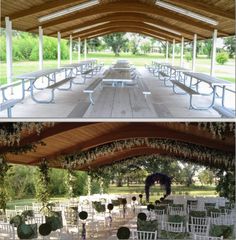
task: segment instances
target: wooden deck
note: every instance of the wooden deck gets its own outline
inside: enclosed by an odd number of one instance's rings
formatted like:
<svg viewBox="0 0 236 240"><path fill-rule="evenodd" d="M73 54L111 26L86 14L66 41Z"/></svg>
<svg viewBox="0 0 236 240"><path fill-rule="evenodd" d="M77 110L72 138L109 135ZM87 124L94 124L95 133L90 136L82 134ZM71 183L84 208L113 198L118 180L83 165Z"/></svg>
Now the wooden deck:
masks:
<svg viewBox="0 0 236 240"><path fill-rule="evenodd" d="M95 105L90 105L88 95L83 93L83 90L90 84L92 80L87 81L85 85L73 85L72 90L70 91L55 91L55 103L51 104L35 104L29 96L23 102L23 104L19 104L14 107L12 112L14 117L19 118L29 118L33 119L44 118L58 118L81 119L86 118L90 119L97 118L114 118L131 119L147 118L152 119L175 118L219 118L220 116L216 111L212 109L205 111L189 110L189 96L185 95L177 95L173 93L172 88L165 87L163 82L156 78L151 76L146 69L140 68L139 70L145 82L152 93L146 99L138 86L130 87L119 87L115 88L105 86L97 90L95 96ZM47 92L40 92L36 94L36 96L43 99L47 98ZM202 98L197 99L198 104L207 104L206 100ZM2 118L6 117L6 112L0 112L0 117Z"/></svg>

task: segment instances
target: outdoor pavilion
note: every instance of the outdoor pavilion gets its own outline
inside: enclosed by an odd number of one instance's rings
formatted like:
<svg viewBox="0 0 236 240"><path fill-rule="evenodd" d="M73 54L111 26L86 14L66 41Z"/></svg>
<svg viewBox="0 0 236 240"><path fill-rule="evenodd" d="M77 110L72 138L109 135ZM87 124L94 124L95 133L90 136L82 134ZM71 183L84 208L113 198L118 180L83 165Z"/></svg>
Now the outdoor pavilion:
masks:
<svg viewBox="0 0 236 240"><path fill-rule="evenodd" d="M49 36L58 37L58 66L60 66L60 38L69 38L72 45L72 39L80 41L96 37L115 32L134 32L144 34L172 44L182 42L181 59L181 66L183 62L183 51L184 41L193 41L193 64L192 68L194 71L195 66L196 50L196 40L213 38L213 45L211 69L211 74L214 75L215 58L216 48L215 44L217 37L223 37L235 34L234 24L235 16L235 5L234 1L228 0L214 0L194 1L189 0L179 1L175 0L157 1L153 0L149 1L133 1L127 0L123 1L95 0L91 1L79 0L55 1L41 0L37 0L23 4L12 0L7 1L2 1L1 10L1 27L6 27L7 49L7 71L8 83L12 82L12 29L40 34L39 35L39 68L42 69L43 65L43 34ZM72 63L72 47L70 49L70 60ZM80 49L79 47L78 58L80 61ZM173 49L173 60L174 58L174 47Z"/></svg>
<svg viewBox="0 0 236 240"><path fill-rule="evenodd" d="M183 66L184 41L193 42L193 54L191 70L195 72L197 40L208 39L212 38L213 44L210 73L211 76L215 76L216 41L218 37L234 36L235 2L230 0L214 0L194 1L189 0L179 1L174 0L156 1L119 1L99 0L87 1L81 0L59 1L46 1L38 0L28 3L15 2L10 0L2 2L1 11L1 27L6 28L7 83L11 84L13 80L12 57L12 29L39 34L39 70L43 70L43 35L58 37L58 68L61 67L61 50L60 45L61 39L69 39L70 43L70 63L72 63L72 41L78 41L78 61L81 61L81 41L84 41L84 46L87 50L87 40L96 37L116 32L134 32L150 36L167 43L166 51L171 43L173 46L172 59L172 66L175 58L175 44L181 43L181 57L180 66ZM61 117L104 117L91 114L89 109L87 113L73 115L73 108L70 113ZM202 111L202 117L220 117L215 111L210 111L205 116ZM175 117L175 112L181 112L177 109L170 113L168 113L163 117ZM145 115L156 118L159 114L148 114L142 112L141 117ZM112 116L106 115L105 117L124 117L121 115L112 114ZM189 113L183 113L180 117L187 117ZM56 114L51 116L46 115L46 117L60 117ZM26 110L18 108L18 112L23 112ZM85 49L83 58L87 58ZM197 117L199 113L195 115L194 111L192 117ZM45 106L43 111L49 113ZM37 116L31 111L32 116ZM168 54L166 54L166 60L168 60ZM143 108L149 108L146 104ZM173 98L172 102L176 102ZM39 114L43 117L43 113ZM133 117L129 115L125 117ZM84 101L80 99L77 101ZM23 117L30 117L26 115Z"/></svg>
<svg viewBox="0 0 236 240"><path fill-rule="evenodd" d="M127 168L132 158L137 157L154 156L165 161L174 161L179 160L226 171L234 172L235 166L235 138L234 133L235 127L234 123L161 123L94 123L19 123L13 132L12 123L3 123L3 128L2 137L5 131L12 134L5 142L0 145L0 154L5 156L6 162L14 164L21 164L29 166L39 166L46 161L50 167L87 171L92 171L96 173L103 171L103 167L111 166L115 169L115 163L123 161L127 162ZM136 225L136 218L132 217L132 222L126 222L126 226L131 227L131 223ZM108 237L110 232L103 227L106 232L106 239L117 239ZM93 196L98 202L99 194ZM132 196L125 195L129 201ZM188 196L179 196L181 200L183 197L188 199ZM149 160L155 162L155 157ZM83 198L90 199L91 195ZM175 197L174 193L169 197ZM15 142L14 139L20 140ZM234 214L234 221L236 221Z"/></svg>

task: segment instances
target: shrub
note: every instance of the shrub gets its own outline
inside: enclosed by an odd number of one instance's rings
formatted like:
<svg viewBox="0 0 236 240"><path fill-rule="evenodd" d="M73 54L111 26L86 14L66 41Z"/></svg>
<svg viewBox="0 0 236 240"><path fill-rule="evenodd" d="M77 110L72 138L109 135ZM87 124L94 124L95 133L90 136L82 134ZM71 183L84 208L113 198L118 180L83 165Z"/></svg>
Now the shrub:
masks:
<svg viewBox="0 0 236 240"><path fill-rule="evenodd" d="M188 62L192 60L192 54L190 52L186 52L188 53L185 53L185 58L187 61Z"/></svg>
<svg viewBox="0 0 236 240"><path fill-rule="evenodd" d="M221 64L222 65L223 65L228 61L229 57L228 53L224 52L221 52L217 54L216 59L217 63Z"/></svg>

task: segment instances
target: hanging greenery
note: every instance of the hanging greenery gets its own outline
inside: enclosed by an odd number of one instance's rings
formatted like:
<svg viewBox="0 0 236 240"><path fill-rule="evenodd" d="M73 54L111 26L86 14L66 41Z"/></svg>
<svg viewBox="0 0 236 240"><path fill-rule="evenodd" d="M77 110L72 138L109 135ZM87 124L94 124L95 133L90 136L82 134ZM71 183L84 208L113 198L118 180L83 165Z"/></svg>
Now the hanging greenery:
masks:
<svg viewBox="0 0 236 240"><path fill-rule="evenodd" d="M49 173L50 169L49 169L47 161L43 160L38 168L38 173L35 186L36 190L36 197L38 201L42 203L43 209L42 207L42 211L46 216L50 212L49 203L50 197L49 186L50 182L50 178Z"/></svg>
<svg viewBox="0 0 236 240"><path fill-rule="evenodd" d="M4 156L0 155L0 209L3 209L4 214L5 212L7 201L7 193L5 180L7 173L11 167L12 166L9 166L5 160Z"/></svg>
<svg viewBox="0 0 236 240"><path fill-rule="evenodd" d="M1 124L0 133L0 141L2 146L8 146L19 145L21 140L22 134L23 133L25 133L30 134L35 132L39 135L41 132L43 130L48 127L54 126L54 123L42 122L18 122L16 123L3 123Z"/></svg>
<svg viewBox="0 0 236 240"><path fill-rule="evenodd" d="M73 198L77 195L75 193L76 181L76 174L74 170L73 172L73 170L69 168L68 170L67 168L66 180L65 182L66 184L68 196L71 198Z"/></svg>
<svg viewBox="0 0 236 240"><path fill-rule="evenodd" d="M219 181L216 187L216 191L218 192L221 197L224 197L230 200L230 201L235 203L235 170L230 171L218 170L218 171L216 174L216 175L219 179Z"/></svg>
<svg viewBox="0 0 236 240"><path fill-rule="evenodd" d="M197 163L203 165L208 166L212 166L222 168L233 168L235 165L234 157L233 153L225 152L189 143L180 142L175 140L148 138L136 138L134 139L125 140L117 141L96 147L87 151L81 152L76 152L72 154L61 156L56 160L61 162L64 168L68 163L68 159L70 160L71 168L77 168L85 164L89 164L97 159L97 158L112 154L118 151L120 151L135 148L133 147L145 146L156 149L167 151L173 156L180 155L182 159L189 161L192 159L196 159Z"/></svg>

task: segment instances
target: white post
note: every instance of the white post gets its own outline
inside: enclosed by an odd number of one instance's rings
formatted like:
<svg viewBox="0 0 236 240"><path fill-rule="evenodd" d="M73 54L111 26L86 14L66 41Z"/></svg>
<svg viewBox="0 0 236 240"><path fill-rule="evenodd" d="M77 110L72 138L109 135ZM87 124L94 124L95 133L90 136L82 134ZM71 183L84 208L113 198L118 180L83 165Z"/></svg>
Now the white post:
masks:
<svg viewBox="0 0 236 240"><path fill-rule="evenodd" d="M168 64L168 57L169 47L169 43L170 42L166 41L166 61Z"/></svg>
<svg viewBox="0 0 236 240"><path fill-rule="evenodd" d="M70 63L71 65L73 61L73 57L72 44L72 35L70 35Z"/></svg>
<svg viewBox="0 0 236 240"><path fill-rule="evenodd" d="M175 39L173 39L173 43L172 47L173 45L172 54L172 66L174 66L175 54Z"/></svg>
<svg viewBox="0 0 236 240"><path fill-rule="evenodd" d="M215 75L215 67L216 51L217 35L217 29L215 29L213 33L213 40L212 49L211 64L211 70L210 75L213 76Z"/></svg>
<svg viewBox="0 0 236 240"><path fill-rule="evenodd" d="M90 196L91 194L91 177L92 176L88 175L88 185L87 183L88 190L88 194L86 195Z"/></svg>
<svg viewBox="0 0 236 240"><path fill-rule="evenodd" d="M182 37L181 42L181 64L180 64L182 68L184 65L184 37Z"/></svg>
<svg viewBox="0 0 236 240"><path fill-rule="evenodd" d="M61 64L61 34L62 33L58 32L58 68L60 68Z"/></svg>
<svg viewBox="0 0 236 240"><path fill-rule="evenodd" d="M193 49L192 64L192 71L195 72L196 58L197 44L197 34L194 34Z"/></svg>
<svg viewBox="0 0 236 240"><path fill-rule="evenodd" d="M81 40L79 36L78 41L78 62L82 61L81 60Z"/></svg>
<svg viewBox="0 0 236 240"><path fill-rule="evenodd" d="M9 17L7 17L5 18L6 28L6 51L7 69L7 82L8 84L12 83L12 75L13 70L12 63L12 23L9 19ZM12 87L11 92L13 95L13 89Z"/></svg>
<svg viewBox="0 0 236 240"><path fill-rule="evenodd" d="M39 69L42 70L43 68L43 30L41 26L39 26Z"/></svg>
<svg viewBox="0 0 236 240"><path fill-rule="evenodd" d="M85 39L84 42L84 58L86 61L87 57L87 39Z"/></svg>

